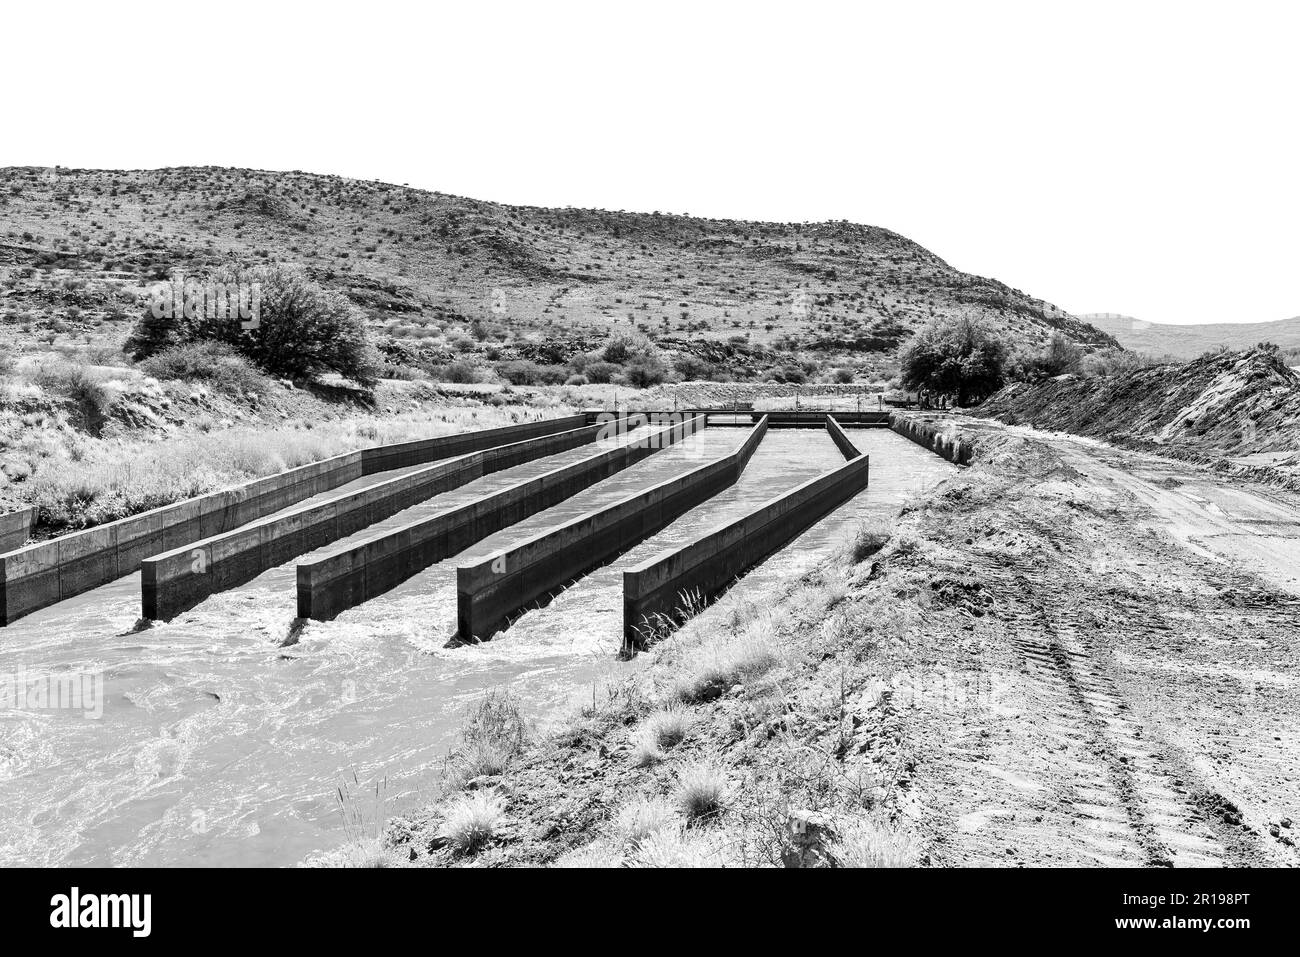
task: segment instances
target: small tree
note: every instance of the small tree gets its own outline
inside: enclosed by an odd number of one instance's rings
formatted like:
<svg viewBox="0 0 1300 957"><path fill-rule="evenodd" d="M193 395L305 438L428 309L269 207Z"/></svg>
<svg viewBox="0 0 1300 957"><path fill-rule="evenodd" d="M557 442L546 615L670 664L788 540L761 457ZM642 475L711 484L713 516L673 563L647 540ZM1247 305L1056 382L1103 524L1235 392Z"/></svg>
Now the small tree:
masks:
<svg viewBox="0 0 1300 957"><path fill-rule="evenodd" d="M1053 333L1046 347L1034 364L1037 375L1050 378L1068 373L1079 373L1084 354L1082 348L1072 342L1058 331Z"/></svg>
<svg viewBox="0 0 1300 957"><path fill-rule="evenodd" d="M952 321L937 320L918 332L900 356L902 384L909 389L930 391L935 394L954 397L957 405L966 405L968 401L980 401L1003 385L1006 350L1003 344L992 336L981 323L968 316Z"/></svg>

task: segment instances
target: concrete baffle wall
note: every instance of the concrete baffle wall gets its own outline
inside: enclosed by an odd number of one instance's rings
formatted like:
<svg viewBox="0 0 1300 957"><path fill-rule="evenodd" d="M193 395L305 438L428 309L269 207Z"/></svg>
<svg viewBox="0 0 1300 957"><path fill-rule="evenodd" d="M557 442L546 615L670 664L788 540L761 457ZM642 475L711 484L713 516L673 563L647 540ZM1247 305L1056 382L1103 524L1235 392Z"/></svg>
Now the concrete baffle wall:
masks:
<svg viewBox="0 0 1300 957"><path fill-rule="evenodd" d="M457 570L457 634L463 639L487 640L505 627L511 616L570 581L603 564L665 526L690 509L736 482L768 428L765 417L753 428L735 452L539 534Z"/></svg>
<svg viewBox="0 0 1300 957"><path fill-rule="evenodd" d="M141 561L142 616L148 619L168 620L193 607L211 594L245 583L299 555L356 532L442 492L459 487L479 477L595 441L605 426L583 427L458 456L335 498L264 518L227 533L194 541Z"/></svg>
<svg viewBox="0 0 1300 957"><path fill-rule="evenodd" d="M8 624L26 615L138 570L143 559L241 526L372 473L436 460L539 436L576 429L586 424L586 414L575 415L353 451L227 489L203 495L62 537L0 554L0 625Z"/></svg>
<svg viewBox="0 0 1300 957"><path fill-rule="evenodd" d="M969 465L974 456L974 445L957 430L950 428L941 428L934 420L914 415L904 415L897 413L890 413L890 428L897 433L926 448L955 464L963 466Z"/></svg>
<svg viewBox="0 0 1300 957"><path fill-rule="evenodd" d="M647 429L642 437L483 497L460 507L441 512L297 566L298 616L304 619L331 620L343 611L381 595L430 566L461 551L492 534L556 504L703 428L704 416L660 428ZM617 438L642 427L638 418L625 418L600 438ZM672 415L652 414L651 420L668 418Z"/></svg>
<svg viewBox="0 0 1300 957"><path fill-rule="evenodd" d="M840 425L834 416L827 415L826 420L826 426L831 439L847 460L853 459L861 454Z"/></svg>
<svg viewBox="0 0 1300 957"><path fill-rule="evenodd" d="M714 529L690 543L650 559L623 573L625 649L644 645L650 637L680 625L687 594L693 601L711 601L747 570L761 562L869 485L869 456L858 454L841 466L808 481L762 505L737 520Z"/></svg>
<svg viewBox="0 0 1300 957"><path fill-rule="evenodd" d="M35 519L35 508L25 508L0 515L0 554L22 547L30 535L31 528Z"/></svg>

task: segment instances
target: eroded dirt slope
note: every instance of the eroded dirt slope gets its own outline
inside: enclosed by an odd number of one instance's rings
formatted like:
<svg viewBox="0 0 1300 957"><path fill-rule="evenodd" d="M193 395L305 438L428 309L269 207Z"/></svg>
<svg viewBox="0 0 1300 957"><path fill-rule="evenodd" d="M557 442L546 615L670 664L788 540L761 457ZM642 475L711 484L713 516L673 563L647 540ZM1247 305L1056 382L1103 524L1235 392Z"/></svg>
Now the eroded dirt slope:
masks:
<svg viewBox="0 0 1300 957"><path fill-rule="evenodd" d="M1288 367L1278 353L1264 348L1242 352L1209 355L1185 364L1160 365L1111 376L1084 378L1066 375L1037 385L1018 383L1010 385L985 402L975 413L1010 423L1020 423L1123 443L1132 447L1178 450L1236 456L1264 453L1300 454L1300 375Z"/></svg>

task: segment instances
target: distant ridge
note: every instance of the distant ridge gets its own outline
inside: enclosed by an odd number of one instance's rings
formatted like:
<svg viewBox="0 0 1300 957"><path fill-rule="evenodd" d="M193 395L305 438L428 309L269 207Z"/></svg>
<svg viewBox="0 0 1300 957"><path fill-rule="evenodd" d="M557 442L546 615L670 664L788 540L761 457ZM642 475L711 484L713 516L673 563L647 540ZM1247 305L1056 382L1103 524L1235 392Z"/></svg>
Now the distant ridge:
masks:
<svg viewBox="0 0 1300 957"><path fill-rule="evenodd" d="M1284 350L1300 349L1300 317L1268 322L1255 323L1190 325L1153 323L1115 313L1079 314L1079 319L1112 336L1126 349L1156 356L1170 356L1181 359L1196 358L1208 351L1221 347L1234 351L1248 349L1262 342L1274 343Z"/></svg>

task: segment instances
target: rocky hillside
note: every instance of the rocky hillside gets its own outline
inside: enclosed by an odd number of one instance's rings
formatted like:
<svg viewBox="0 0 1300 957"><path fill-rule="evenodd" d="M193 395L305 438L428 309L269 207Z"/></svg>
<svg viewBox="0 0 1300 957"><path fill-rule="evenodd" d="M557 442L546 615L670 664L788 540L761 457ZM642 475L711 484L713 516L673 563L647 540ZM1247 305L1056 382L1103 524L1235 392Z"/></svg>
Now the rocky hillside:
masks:
<svg viewBox="0 0 1300 957"><path fill-rule="evenodd" d="M369 316L390 356L419 365L468 357L492 361L522 358L560 363L617 330L645 332L668 352L700 354L727 375L743 379L775 364L777 355L801 354L822 365L842 357L869 373L872 360L892 355L917 327L937 316L980 315L1024 345L1037 345L1057 329L1088 346L1113 347L1112 338L1055 307L995 281L961 273L930 252L887 229L846 223L780 224L701 219L683 215L514 207L392 185L309 174L209 168L119 172L26 167L0 170L0 319L8 343L118 347L148 285L179 268L194 273L228 260L301 263L322 285L342 291Z"/></svg>
<svg viewBox="0 0 1300 957"><path fill-rule="evenodd" d="M1126 349L1154 356L1167 356L1179 359L1193 359L1215 349L1244 350L1265 342L1273 343L1286 352L1295 353L1300 351L1300 317L1271 322L1251 323L1222 323L1199 325L1166 324L1146 322L1136 318L1109 313L1084 315L1080 317L1095 327L1111 335Z"/></svg>
<svg viewBox="0 0 1300 957"><path fill-rule="evenodd" d="M1013 384L1000 391L977 409L977 414L1005 421L1106 439L1124 444L1243 457L1265 455L1294 457L1300 450L1300 378L1273 349L1256 349L1243 352L1212 354L1185 364L1158 365L1115 375L1086 378L1065 375L1038 385Z"/></svg>

